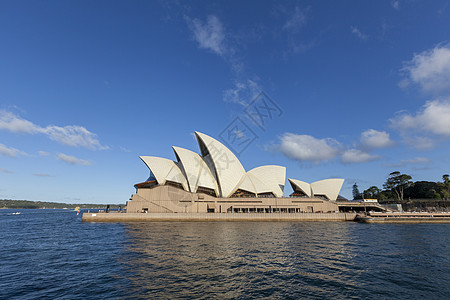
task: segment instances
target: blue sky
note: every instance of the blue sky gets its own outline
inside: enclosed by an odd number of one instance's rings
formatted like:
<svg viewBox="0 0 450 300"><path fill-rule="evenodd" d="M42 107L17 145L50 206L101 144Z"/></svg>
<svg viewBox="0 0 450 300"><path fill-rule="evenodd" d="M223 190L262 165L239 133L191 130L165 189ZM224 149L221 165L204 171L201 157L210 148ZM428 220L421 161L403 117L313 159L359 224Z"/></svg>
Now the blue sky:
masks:
<svg viewBox="0 0 450 300"><path fill-rule="evenodd" d="M150 172L137 156L150 155L175 159L171 146L178 146L200 152L192 133L198 131L232 144L246 170L262 165L276 164L287 166L287 177L309 182L334 177L346 178L341 194L351 198L351 187L356 181L361 191L375 184L380 188L389 173L397 170L412 175L414 181L423 180L437 181L450 172L450 1L400 1L158 1L1 1L0 9L0 198L82 203L124 203L134 191L133 185L146 179ZM278 110L259 109L262 125L248 113L263 104L262 100ZM237 143L225 134L235 127L243 143ZM285 194L291 194L291 188L286 185Z"/></svg>

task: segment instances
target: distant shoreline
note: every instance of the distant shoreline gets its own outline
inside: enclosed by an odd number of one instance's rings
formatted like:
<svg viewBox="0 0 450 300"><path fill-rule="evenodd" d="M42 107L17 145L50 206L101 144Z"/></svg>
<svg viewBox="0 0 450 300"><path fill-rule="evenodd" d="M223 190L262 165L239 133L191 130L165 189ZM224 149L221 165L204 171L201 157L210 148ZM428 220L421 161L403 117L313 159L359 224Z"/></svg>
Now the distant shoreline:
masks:
<svg viewBox="0 0 450 300"><path fill-rule="evenodd" d="M51 202L41 201L19 200L14 200L0 199L0 209L42 209L46 208L51 209L74 209L78 207L81 209L87 209L106 208L107 205L109 205L111 209L119 208L119 206L123 207L126 205L112 204L77 204L65 203Z"/></svg>

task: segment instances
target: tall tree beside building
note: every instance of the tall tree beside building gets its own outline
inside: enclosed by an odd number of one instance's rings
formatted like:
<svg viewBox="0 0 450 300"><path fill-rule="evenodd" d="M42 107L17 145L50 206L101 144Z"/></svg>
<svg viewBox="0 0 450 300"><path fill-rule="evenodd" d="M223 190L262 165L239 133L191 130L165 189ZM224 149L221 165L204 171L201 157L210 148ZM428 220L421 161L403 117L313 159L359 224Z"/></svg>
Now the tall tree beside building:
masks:
<svg viewBox="0 0 450 300"><path fill-rule="evenodd" d="M404 199L404 190L413 184L411 180L412 178L411 176L406 174L402 174L398 171L396 171L391 173L390 172L389 176L383 186L383 188L387 190L394 191L397 197L398 201L403 201Z"/></svg>
<svg viewBox="0 0 450 300"><path fill-rule="evenodd" d="M447 200L450 196L450 181L449 174L444 174L442 178L443 178L443 182L445 189L446 187L446 192L447 192L444 198L447 198Z"/></svg>
<svg viewBox="0 0 450 300"><path fill-rule="evenodd" d="M370 199L378 199L381 192L381 190L376 186L371 186L371 187L364 191L363 194L363 198Z"/></svg>
<svg viewBox="0 0 450 300"><path fill-rule="evenodd" d="M353 187L352 188L353 200L363 199L362 198L362 196L360 192L359 193L359 189L357 183L354 183Z"/></svg>

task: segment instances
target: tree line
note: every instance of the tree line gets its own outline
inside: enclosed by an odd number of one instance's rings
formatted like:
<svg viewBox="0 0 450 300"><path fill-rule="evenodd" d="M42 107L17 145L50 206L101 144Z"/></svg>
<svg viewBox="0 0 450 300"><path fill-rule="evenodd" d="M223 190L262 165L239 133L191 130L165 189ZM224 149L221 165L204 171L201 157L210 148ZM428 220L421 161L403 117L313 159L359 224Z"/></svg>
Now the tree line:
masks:
<svg viewBox="0 0 450 300"><path fill-rule="evenodd" d="M383 185L383 189L381 189L376 186L372 186L362 192L360 192L357 184L355 183L352 191L354 200L363 199L377 199L382 202L385 202L391 200L395 200L402 203L410 199L429 199L450 200L450 179L448 174L442 175L442 182L419 181L413 182L411 176L397 171L390 173Z"/></svg>
<svg viewBox="0 0 450 300"><path fill-rule="evenodd" d="M107 204L74 204L62 203L50 202L40 201L18 200L14 200L0 199L0 208L19 209L30 209L53 208L60 208L60 209L64 208L73 209L77 207L84 209L105 208ZM115 204L111 204L109 208L117 208L120 206Z"/></svg>

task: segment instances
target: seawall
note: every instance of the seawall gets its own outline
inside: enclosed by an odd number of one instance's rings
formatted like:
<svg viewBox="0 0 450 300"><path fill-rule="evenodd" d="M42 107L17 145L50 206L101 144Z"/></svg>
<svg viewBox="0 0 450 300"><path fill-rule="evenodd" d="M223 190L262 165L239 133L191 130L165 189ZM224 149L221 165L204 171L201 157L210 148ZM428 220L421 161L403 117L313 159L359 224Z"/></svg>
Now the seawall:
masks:
<svg viewBox="0 0 450 300"><path fill-rule="evenodd" d="M442 213L372 213L368 216L357 216L356 221L363 223L450 223L450 213L447 213Z"/></svg>
<svg viewBox="0 0 450 300"><path fill-rule="evenodd" d="M285 221L293 222L302 221L354 221L357 213L269 213L184 213L83 213L82 220L84 222L151 222L172 221L179 222L183 221L196 222L215 222L219 221L224 222L250 222L255 221L259 222L264 221L272 221L276 222Z"/></svg>

